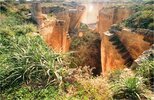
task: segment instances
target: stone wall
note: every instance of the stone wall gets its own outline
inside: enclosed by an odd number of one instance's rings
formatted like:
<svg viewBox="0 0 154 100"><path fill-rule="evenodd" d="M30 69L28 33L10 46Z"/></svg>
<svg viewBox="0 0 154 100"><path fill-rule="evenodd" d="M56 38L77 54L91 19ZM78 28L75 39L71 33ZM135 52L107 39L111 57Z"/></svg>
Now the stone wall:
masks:
<svg viewBox="0 0 154 100"><path fill-rule="evenodd" d="M32 16L33 18L37 23L39 27L40 33L43 37L46 42L51 48L57 52L65 52L69 51L70 43L71 42L70 33L73 30L77 31L78 28L80 24L81 19L84 9L84 7L82 6L77 6L75 10L72 11L67 9L63 9L58 7L58 11L56 12L54 7L54 12L52 13L52 7L41 7L41 4L39 3L33 3L32 6ZM46 14L50 14L51 13L54 14L55 17L49 18L48 19ZM44 12L45 14L42 13ZM60 12L59 10L60 8Z"/></svg>
<svg viewBox="0 0 154 100"><path fill-rule="evenodd" d="M74 34L78 32L78 28L79 28L82 17L84 12L85 8L84 6L79 6L77 7L75 8L77 9L69 9L69 11L70 22L69 31L70 35L71 33Z"/></svg>
<svg viewBox="0 0 154 100"><path fill-rule="evenodd" d="M100 34L101 34L106 31L112 26L110 25L116 24L121 22L125 19L129 17L133 11L128 7L118 7L110 6L112 7L108 6L110 7L103 7L99 12L98 21L99 19L98 26L98 30Z"/></svg>
<svg viewBox="0 0 154 100"><path fill-rule="evenodd" d="M47 18L46 16L46 19L41 17L47 15L42 13L42 11L40 3L33 3L32 6L32 15L35 21L37 22L40 33L45 41L54 51L59 52L65 52L69 51L70 39L69 34L68 36L69 22L70 22L69 13L65 11L57 13L56 16L57 17Z"/></svg>
<svg viewBox="0 0 154 100"><path fill-rule="evenodd" d="M124 60L116 48L112 43L110 40L111 37L112 39L113 35L113 34L107 31L108 32L104 32L102 37L101 46L101 56L102 70L102 74L104 75L108 72L114 69L124 68Z"/></svg>
<svg viewBox="0 0 154 100"><path fill-rule="evenodd" d="M151 45L150 44L150 43L144 40L145 35L144 37L143 35L133 32L130 31L132 30L124 29L123 30L116 33L117 34L119 38L125 46L130 53L133 59L137 59L145 50L149 49Z"/></svg>
<svg viewBox="0 0 154 100"><path fill-rule="evenodd" d="M114 70L115 69L125 68L128 67L128 68L132 65L133 61L139 57L143 52L151 47L151 43L147 41L144 40L144 36L140 34L133 32L128 29L123 29L120 31L116 30L112 31L108 32L110 31L105 32L102 34L101 51L101 55L102 69L102 73L105 74L110 71Z"/></svg>

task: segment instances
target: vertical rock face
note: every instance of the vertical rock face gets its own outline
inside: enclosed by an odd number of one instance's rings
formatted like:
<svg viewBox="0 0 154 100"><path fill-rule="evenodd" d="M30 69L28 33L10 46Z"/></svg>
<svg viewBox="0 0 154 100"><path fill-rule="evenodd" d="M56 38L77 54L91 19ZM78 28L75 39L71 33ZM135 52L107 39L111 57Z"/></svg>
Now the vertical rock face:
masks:
<svg viewBox="0 0 154 100"><path fill-rule="evenodd" d="M106 7L102 8L99 12L98 20L99 19L98 25L98 29L100 34L108 30L111 26L112 25L118 23L119 23L123 20L126 19L130 14L131 16L132 10L130 8L124 7Z"/></svg>
<svg viewBox="0 0 154 100"><path fill-rule="evenodd" d="M119 46L117 46L117 47L112 44L114 44L114 40L113 38L115 37L114 34L113 34L109 32L105 32L103 35L101 43L101 56L102 70L102 74L104 75L109 71L114 70L112 69L124 68L124 64L125 62L123 58L122 57L119 52L121 51L119 49L119 51L115 49ZM116 43L116 40L115 41Z"/></svg>
<svg viewBox="0 0 154 100"><path fill-rule="evenodd" d="M123 29L123 30L116 33L118 36L120 40L130 53L130 55L131 55L133 59L137 59L144 51L150 48L150 43L146 41L144 41L144 37L146 37L138 33L132 32L131 31L127 29Z"/></svg>
<svg viewBox="0 0 154 100"><path fill-rule="evenodd" d="M69 15L71 22L70 21L69 32L72 33L76 33L76 32L78 29L79 28L82 17L83 13L84 13L85 7L83 6L79 6L74 9L69 9Z"/></svg>
<svg viewBox="0 0 154 100"><path fill-rule="evenodd" d="M40 33L43 37L44 39L51 48L57 52L67 52L69 49L71 40L69 34L70 31L77 29L80 23L81 17L84 10L84 6L78 7L73 12L74 15L71 15L72 11L71 13L68 9L59 8L58 6L58 10L54 8L54 10L53 11L52 7L43 7L43 9L39 3L33 3L32 6L32 16L34 19L38 24L40 28ZM56 18L49 19L48 20L45 14L42 14L42 12L46 13L47 14L54 13L55 17Z"/></svg>
<svg viewBox="0 0 154 100"><path fill-rule="evenodd" d="M145 41L144 42L144 37L146 37L142 35L134 32L132 32L128 29L122 29L121 31L117 31L117 30L112 32L108 32L108 31L103 33L102 35L101 52L101 56L102 68L103 74L114 69L117 69L126 67L130 67L135 59L136 59L146 50L150 48L151 44L149 42Z"/></svg>
<svg viewBox="0 0 154 100"><path fill-rule="evenodd" d="M109 7L103 7L99 12L98 20L99 18L98 27L98 31L100 34L102 38L101 47L101 57L102 69L102 73L105 74L105 73L114 69L124 68L126 66L130 67L129 66L131 65L134 58L133 58L128 49L129 47L127 49L127 45L124 45L123 41L124 43L123 39L122 41L118 34L115 34L115 32L110 32L108 31L111 26L111 25L122 22L122 20L126 19L132 12L131 9L130 9L126 7L120 7L122 6L117 7L111 6L107 6ZM126 35L125 40L127 37Z"/></svg>
<svg viewBox="0 0 154 100"><path fill-rule="evenodd" d="M43 17L41 5L40 3L33 3L32 6L32 18L36 21L39 26L41 26L42 22L43 24L43 20L44 18Z"/></svg>
<svg viewBox="0 0 154 100"><path fill-rule="evenodd" d="M52 21L45 22L45 26L40 28L40 32L43 37L45 41L54 51L59 52L67 52L69 49L69 45L65 45L71 40L67 38L67 33L63 30L65 30L65 22L62 20L58 20L54 19L56 20L50 20Z"/></svg>

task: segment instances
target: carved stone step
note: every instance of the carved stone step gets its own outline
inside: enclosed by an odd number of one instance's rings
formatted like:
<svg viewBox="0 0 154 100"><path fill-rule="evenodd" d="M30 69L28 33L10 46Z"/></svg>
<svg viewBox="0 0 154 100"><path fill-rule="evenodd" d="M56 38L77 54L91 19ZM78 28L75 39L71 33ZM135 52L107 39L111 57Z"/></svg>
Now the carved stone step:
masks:
<svg viewBox="0 0 154 100"><path fill-rule="evenodd" d="M122 58L124 59L128 59L126 58L130 57L129 52L125 52L127 53L122 54Z"/></svg>
<svg viewBox="0 0 154 100"><path fill-rule="evenodd" d="M134 61L130 59L129 61L124 64L125 65L128 67L130 67L132 64L133 62Z"/></svg>
<svg viewBox="0 0 154 100"><path fill-rule="evenodd" d="M109 41L115 41L119 39L117 36L113 35L114 36L109 37Z"/></svg>
<svg viewBox="0 0 154 100"><path fill-rule="evenodd" d="M114 45L118 45L122 44L120 40L115 40L117 41L112 41L113 46Z"/></svg>
<svg viewBox="0 0 154 100"><path fill-rule="evenodd" d="M123 53L127 51L128 50L124 47L120 48L118 51L119 53Z"/></svg>
<svg viewBox="0 0 154 100"><path fill-rule="evenodd" d="M116 49L120 49L124 47L125 46L121 43L119 44L116 46L115 45Z"/></svg>

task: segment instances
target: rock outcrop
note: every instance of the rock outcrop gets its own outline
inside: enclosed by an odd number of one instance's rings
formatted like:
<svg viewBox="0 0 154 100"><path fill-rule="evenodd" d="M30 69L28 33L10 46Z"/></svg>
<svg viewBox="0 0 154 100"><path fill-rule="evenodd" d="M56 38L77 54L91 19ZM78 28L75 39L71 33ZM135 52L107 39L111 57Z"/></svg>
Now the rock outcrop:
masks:
<svg viewBox="0 0 154 100"><path fill-rule="evenodd" d="M69 33L75 34L76 33L77 33L79 28L82 17L83 13L84 13L85 7L83 6L79 6L75 9L70 9L69 12L70 20L71 20L69 29Z"/></svg>
<svg viewBox="0 0 154 100"><path fill-rule="evenodd" d="M111 6L107 6L109 7L103 7L99 12L98 21L99 19L98 26L98 30L100 34L101 34L106 31L108 31L108 30L111 26L111 25L119 23L130 16L133 11L128 7L120 7L122 6L117 7Z"/></svg>
<svg viewBox="0 0 154 100"><path fill-rule="evenodd" d="M57 12L55 6L53 11L52 7L41 7L41 4L39 3L33 3L32 6L32 16L33 18L37 23L39 27L40 33L43 37L46 42L51 48L57 52L67 52L69 49L71 40L70 36L70 32L72 32L72 30L77 30L80 23L81 18L84 11L84 7L82 6L77 6L75 10L71 10L60 7L56 8L58 9ZM47 18L47 14L52 14L56 17ZM72 14L73 12L73 16ZM43 14L44 13L46 14Z"/></svg>
<svg viewBox="0 0 154 100"><path fill-rule="evenodd" d="M109 31L103 33L102 35L101 50L101 54L102 70L103 72L101 73L105 74L105 73L114 69L118 69L126 67L130 67L135 59L136 59L146 50L147 50L151 47L151 43L147 41L144 40L145 36L138 33L132 32L131 30L127 29L123 28L125 29L119 30L115 30L111 29L109 33Z"/></svg>
<svg viewBox="0 0 154 100"><path fill-rule="evenodd" d="M149 60L154 58L154 44L153 44L150 49L149 49L145 51L135 60L134 61L131 67L132 69L136 69L135 68L140 66L144 61Z"/></svg>
<svg viewBox="0 0 154 100"><path fill-rule="evenodd" d="M116 7L112 6L104 7L100 10L98 18L99 19L98 26L98 31L100 34L102 39L101 44L101 54L102 72L103 74L114 69L117 69L126 67L130 67L135 59L137 59L145 50L149 49L153 42L154 42L153 35L154 34L152 31L148 30L139 29L132 31L129 29L124 28L120 29L120 27L116 26L116 27L111 25L116 24L117 24L121 22L127 18L131 15L133 11L128 7L126 6L120 6Z"/></svg>

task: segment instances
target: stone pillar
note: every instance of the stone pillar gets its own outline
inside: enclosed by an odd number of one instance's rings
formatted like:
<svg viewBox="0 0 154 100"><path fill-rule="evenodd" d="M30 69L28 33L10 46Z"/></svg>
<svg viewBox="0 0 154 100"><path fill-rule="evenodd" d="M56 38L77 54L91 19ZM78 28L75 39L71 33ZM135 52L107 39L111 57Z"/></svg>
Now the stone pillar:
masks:
<svg viewBox="0 0 154 100"><path fill-rule="evenodd" d="M42 11L41 4L37 2L33 2L35 3L32 3L32 18L36 21L39 26L41 26L41 25L43 22Z"/></svg>

